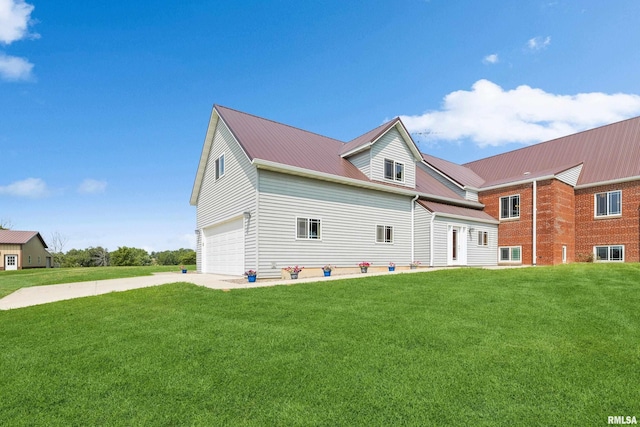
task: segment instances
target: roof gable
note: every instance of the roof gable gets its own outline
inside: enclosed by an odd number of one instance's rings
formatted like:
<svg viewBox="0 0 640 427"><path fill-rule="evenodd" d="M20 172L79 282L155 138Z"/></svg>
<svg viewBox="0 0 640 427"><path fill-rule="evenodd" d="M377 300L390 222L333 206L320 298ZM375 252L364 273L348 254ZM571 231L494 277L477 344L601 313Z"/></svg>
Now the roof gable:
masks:
<svg viewBox="0 0 640 427"><path fill-rule="evenodd" d="M633 177L640 177L640 116L612 124L549 141L472 162L463 165L485 179L484 187L499 182L507 182L516 177L522 178L526 172L533 175L541 171L558 171L563 167L584 164L577 182L578 186L591 185L604 182Z"/></svg>
<svg viewBox="0 0 640 427"><path fill-rule="evenodd" d="M48 247L39 232L35 231L27 231L5 230L0 230L0 244L17 244L22 245L27 243L36 236L42 244L44 248Z"/></svg>
<svg viewBox="0 0 640 427"><path fill-rule="evenodd" d="M422 161L422 155L400 118L396 118L383 124L372 130L354 139L343 146L340 153L342 157L347 157L367 149L374 144L388 132L395 127L398 131L416 160Z"/></svg>
<svg viewBox="0 0 640 427"><path fill-rule="evenodd" d="M340 141L218 105L214 105L208 127L190 200L192 206L197 204L210 152L217 126L226 126L249 160L257 168L266 168L286 173L309 175L321 179L333 180L358 185L360 181L368 185L374 182L352 163L340 154L347 144ZM387 188L391 191L406 192L407 190L420 193L421 197L430 197L455 203L474 206L478 204L464 199L424 171L420 171L416 170L416 182L413 190L386 182L376 182L379 189ZM392 129L396 128L416 160L422 161L422 156L400 119L395 119L353 140L360 144L374 143Z"/></svg>

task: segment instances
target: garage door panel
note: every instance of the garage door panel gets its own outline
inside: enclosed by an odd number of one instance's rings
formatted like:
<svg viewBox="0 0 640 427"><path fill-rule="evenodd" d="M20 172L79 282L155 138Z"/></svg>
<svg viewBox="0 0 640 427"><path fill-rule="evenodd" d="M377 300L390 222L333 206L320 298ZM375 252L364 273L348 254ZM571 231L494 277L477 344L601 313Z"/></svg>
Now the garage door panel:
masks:
<svg viewBox="0 0 640 427"><path fill-rule="evenodd" d="M203 271L209 273L240 275L244 274L244 239L243 218L235 220L211 227L204 230L205 238L204 255L205 263Z"/></svg>

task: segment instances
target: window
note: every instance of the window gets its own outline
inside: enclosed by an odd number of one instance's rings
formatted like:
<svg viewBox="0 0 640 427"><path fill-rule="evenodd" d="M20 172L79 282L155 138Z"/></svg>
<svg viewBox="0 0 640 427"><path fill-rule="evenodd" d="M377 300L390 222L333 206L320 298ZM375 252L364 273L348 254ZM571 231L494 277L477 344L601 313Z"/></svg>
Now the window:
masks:
<svg viewBox="0 0 640 427"><path fill-rule="evenodd" d="M387 179L396 181L400 182L404 182L404 164L387 159L384 159L384 178Z"/></svg>
<svg viewBox="0 0 640 427"><path fill-rule="evenodd" d="M215 178L218 179L224 176L225 169L224 158L224 154L223 154L215 160Z"/></svg>
<svg viewBox="0 0 640 427"><path fill-rule="evenodd" d="M613 246L598 246L594 247L594 253L596 261L624 261L624 245L615 245Z"/></svg>
<svg viewBox="0 0 640 427"><path fill-rule="evenodd" d="M393 227L389 226L377 225L376 232L376 243L393 243Z"/></svg>
<svg viewBox="0 0 640 427"><path fill-rule="evenodd" d="M521 262L521 246L515 247L499 247L499 255L500 261L505 262Z"/></svg>
<svg viewBox="0 0 640 427"><path fill-rule="evenodd" d="M478 231L478 240L477 242L478 246L488 246L488 232L484 231Z"/></svg>
<svg viewBox="0 0 640 427"><path fill-rule="evenodd" d="M28 255L28 264L31 264L31 255Z"/></svg>
<svg viewBox="0 0 640 427"><path fill-rule="evenodd" d="M599 193L595 194L595 216L597 217L604 216L621 215L621 189L616 191L607 192Z"/></svg>
<svg viewBox="0 0 640 427"><path fill-rule="evenodd" d="M297 239L321 239L321 220L317 219L297 218Z"/></svg>
<svg viewBox="0 0 640 427"><path fill-rule="evenodd" d="M500 219L519 218L520 214L520 195L511 195L513 196L500 197Z"/></svg>

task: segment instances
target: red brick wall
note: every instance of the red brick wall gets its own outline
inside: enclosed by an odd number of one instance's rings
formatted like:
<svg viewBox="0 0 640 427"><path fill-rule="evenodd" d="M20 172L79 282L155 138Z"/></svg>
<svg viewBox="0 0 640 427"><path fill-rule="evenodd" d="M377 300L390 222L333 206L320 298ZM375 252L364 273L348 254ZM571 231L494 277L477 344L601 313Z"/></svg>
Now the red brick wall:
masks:
<svg viewBox="0 0 640 427"><path fill-rule="evenodd" d="M567 262L575 261L575 200L573 187L555 179L537 182L537 214L536 263L540 265L550 265L562 263L562 247L567 246ZM478 200L485 205L485 212L499 220L499 201L501 197L520 194L520 218L513 220L501 220L498 230L498 246L522 246L522 264L533 264L533 213L533 184L529 183L504 189L481 192Z"/></svg>
<svg viewBox="0 0 640 427"><path fill-rule="evenodd" d="M520 219L513 219L501 220L498 229L498 246L522 246L522 264L532 264L532 183L510 187L487 191L479 193L479 202L485 205L485 212L498 220L500 217L500 197L508 196L520 194Z"/></svg>
<svg viewBox="0 0 640 427"><path fill-rule="evenodd" d="M567 246L567 262L575 262L575 199L573 187L560 181L554 179L537 183L537 265L553 265L562 263L562 247Z"/></svg>
<svg viewBox="0 0 640 427"><path fill-rule="evenodd" d="M576 207L576 257L580 260L593 253L593 246L600 245L625 245L625 262L640 262L639 248L640 242L640 181L619 184L614 184L577 190L575 191ZM594 218L594 194L609 191L622 190L622 216L613 218Z"/></svg>

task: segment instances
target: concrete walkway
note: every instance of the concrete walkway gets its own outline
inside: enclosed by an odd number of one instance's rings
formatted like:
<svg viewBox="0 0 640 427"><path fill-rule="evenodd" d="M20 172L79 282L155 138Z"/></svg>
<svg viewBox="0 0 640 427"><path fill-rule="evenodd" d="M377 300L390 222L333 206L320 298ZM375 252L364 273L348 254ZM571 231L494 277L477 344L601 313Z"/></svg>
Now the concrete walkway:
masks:
<svg viewBox="0 0 640 427"><path fill-rule="evenodd" d="M5 310L25 307L59 301L154 286L178 282L187 282L213 289L223 290L252 288L313 282L324 282L344 279L397 274L407 274L436 271L443 268L420 268L415 270L402 270L394 272L375 272L339 275L327 277L312 277L293 280L259 280L251 284L240 276L230 276L211 274L203 274L191 273L187 274L173 273L156 273L150 276L72 283L22 288L0 300L0 310Z"/></svg>

